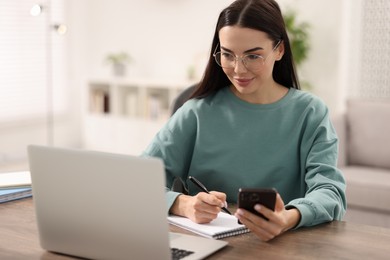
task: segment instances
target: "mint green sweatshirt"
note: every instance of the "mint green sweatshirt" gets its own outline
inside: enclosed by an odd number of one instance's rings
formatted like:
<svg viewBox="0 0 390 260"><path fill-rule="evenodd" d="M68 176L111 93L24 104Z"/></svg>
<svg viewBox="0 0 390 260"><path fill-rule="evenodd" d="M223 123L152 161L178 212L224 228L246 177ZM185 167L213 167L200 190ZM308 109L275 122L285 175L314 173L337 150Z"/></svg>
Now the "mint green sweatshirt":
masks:
<svg viewBox="0 0 390 260"><path fill-rule="evenodd" d="M226 193L228 202L237 203L238 188L276 188L286 204L286 208L295 207L301 212L301 220L297 227L314 225L342 218L346 210L345 181L341 172L336 166L338 151L338 138L330 121L327 107L320 99L306 92L291 88L286 96L274 103L265 105L248 103L235 96L227 86L215 94L203 99L193 99L186 102L170 119L155 137L142 155L162 158L166 168L167 191L166 195L168 210L179 194L169 190L175 177L180 177L186 181L190 174L200 180L208 189ZM197 194L200 190L190 182L187 182L191 196Z"/></svg>

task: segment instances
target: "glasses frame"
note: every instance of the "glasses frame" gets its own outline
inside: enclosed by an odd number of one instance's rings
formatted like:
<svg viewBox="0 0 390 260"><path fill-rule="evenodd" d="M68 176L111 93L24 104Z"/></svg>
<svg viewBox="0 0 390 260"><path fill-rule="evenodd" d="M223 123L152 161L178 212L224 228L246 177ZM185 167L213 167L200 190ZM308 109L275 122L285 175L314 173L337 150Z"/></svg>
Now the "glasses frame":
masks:
<svg viewBox="0 0 390 260"><path fill-rule="evenodd" d="M213 55L214 59L219 66L226 69L232 69L236 67L238 59L240 59L246 69L250 71L255 71L259 70L263 67L265 63L267 58L277 49L282 41L281 38L278 42L268 55L265 57L261 55L255 54L247 54L239 56L231 54L235 57L234 58L233 66L223 66L218 62L217 55L220 54L220 56L223 52L222 51L216 52L220 44L221 43L218 43L213 53ZM262 59L262 63L260 67L259 68L254 70L247 67L249 66L246 63L246 57L248 57L249 56L256 56Z"/></svg>

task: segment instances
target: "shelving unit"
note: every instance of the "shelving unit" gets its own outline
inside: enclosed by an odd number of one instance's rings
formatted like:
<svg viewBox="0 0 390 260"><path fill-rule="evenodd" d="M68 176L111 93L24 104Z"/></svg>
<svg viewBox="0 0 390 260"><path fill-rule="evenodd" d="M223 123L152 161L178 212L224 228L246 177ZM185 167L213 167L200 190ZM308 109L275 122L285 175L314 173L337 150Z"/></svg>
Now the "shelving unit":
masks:
<svg viewBox="0 0 390 260"><path fill-rule="evenodd" d="M134 79L130 80L120 79L94 79L87 83L86 99L88 103L83 117L84 127L84 145L86 149L97 150L127 154L138 155L143 151L170 116L171 112L171 107L175 98L181 91L194 83L189 81L181 82L174 82L155 80Z"/></svg>

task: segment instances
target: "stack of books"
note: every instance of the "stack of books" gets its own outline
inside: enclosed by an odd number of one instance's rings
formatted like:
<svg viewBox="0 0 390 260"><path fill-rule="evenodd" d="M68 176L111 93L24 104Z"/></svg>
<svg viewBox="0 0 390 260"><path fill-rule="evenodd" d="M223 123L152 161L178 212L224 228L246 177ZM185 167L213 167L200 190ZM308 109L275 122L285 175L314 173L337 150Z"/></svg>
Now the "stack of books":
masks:
<svg viewBox="0 0 390 260"><path fill-rule="evenodd" d="M29 171L21 171L17 172L0 173L0 203L2 203L10 201L24 198L32 196L31 177Z"/></svg>

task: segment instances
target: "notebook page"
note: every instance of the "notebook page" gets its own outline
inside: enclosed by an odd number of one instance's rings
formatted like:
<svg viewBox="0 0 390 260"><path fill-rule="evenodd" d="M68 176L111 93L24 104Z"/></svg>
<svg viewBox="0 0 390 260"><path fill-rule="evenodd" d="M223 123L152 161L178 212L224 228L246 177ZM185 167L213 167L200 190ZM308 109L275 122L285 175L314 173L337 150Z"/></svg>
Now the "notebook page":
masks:
<svg viewBox="0 0 390 260"><path fill-rule="evenodd" d="M194 222L187 218L173 215L168 216L168 221L172 224L193 232L202 236L210 238L219 239L225 237L232 236L249 232L249 230L244 225L238 224L236 217L223 212L220 212L217 218L212 221L212 222L204 224L198 224Z"/></svg>
<svg viewBox="0 0 390 260"><path fill-rule="evenodd" d="M21 171L17 172L14 172L0 173L0 189L5 189L15 187L31 187L31 179L30 172L28 171Z"/></svg>

